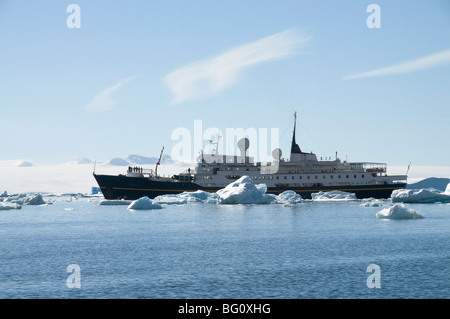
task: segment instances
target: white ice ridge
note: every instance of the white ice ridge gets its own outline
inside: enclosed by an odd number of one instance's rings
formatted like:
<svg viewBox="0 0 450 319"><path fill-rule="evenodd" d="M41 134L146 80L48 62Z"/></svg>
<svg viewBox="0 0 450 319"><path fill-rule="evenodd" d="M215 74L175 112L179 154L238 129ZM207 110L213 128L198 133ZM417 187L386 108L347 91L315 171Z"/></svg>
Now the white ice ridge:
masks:
<svg viewBox="0 0 450 319"><path fill-rule="evenodd" d="M403 204L402 203L398 203L388 208L386 208L378 212L377 211L376 217L380 219L417 219L424 218L424 215L423 215L412 209L408 208Z"/></svg>
<svg viewBox="0 0 450 319"><path fill-rule="evenodd" d="M246 176L243 176L236 181L229 184L224 188L216 192L218 196L217 204L268 204L276 201L276 196L272 195L266 194L267 186L264 184L255 185L250 177Z"/></svg>
<svg viewBox="0 0 450 319"><path fill-rule="evenodd" d="M421 189L404 189L394 190L391 196L392 202L415 203L434 203L438 202L445 203L450 203L450 182L446 188L444 192L433 188Z"/></svg>
<svg viewBox="0 0 450 319"><path fill-rule="evenodd" d="M328 192L322 192L314 193L311 195L313 200L316 201L344 201L355 200L357 199L355 194L341 191L330 191Z"/></svg>
<svg viewBox="0 0 450 319"><path fill-rule="evenodd" d="M449 194L450 196L450 183L449 183L446 188L444 192L445 194Z"/></svg>
<svg viewBox="0 0 450 319"><path fill-rule="evenodd" d="M223 204L278 204L291 205L301 203L304 201L300 195L291 190L285 191L277 196L270 194L266 194L267 188L266 184L259 184L255 185L249 176L244 176L239 179L231 183L224 188L219 190L215 193L210 193L200 190L193 192L185 192L178 194L161 195L154 198L154 201L160 204L167 205L173 204L178 205L182 205L190 203Z"/></svg>
<svg viewBox="0 0 450 319"><path fill-rule="evenodd" d="M160 209L163 207L162 206L156 202L145 196L146 197L142 197L137 200L133 201L128 207L128 209L133 210L143 210Z"/></svg>
<svg viewBox="0 0 450 319"><path fill-rule="evenodd" d="M11 203L21 205L42 205L46 204L41 194L23 193L19 194L7 197L4 199L3 203Z"/></svg>

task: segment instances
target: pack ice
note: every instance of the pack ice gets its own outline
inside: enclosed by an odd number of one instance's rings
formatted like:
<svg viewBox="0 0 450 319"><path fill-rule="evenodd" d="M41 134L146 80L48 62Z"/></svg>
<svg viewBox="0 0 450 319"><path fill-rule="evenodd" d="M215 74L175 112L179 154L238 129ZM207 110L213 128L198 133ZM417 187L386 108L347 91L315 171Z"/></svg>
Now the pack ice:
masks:
<svg viewBox="0 0 450 319"><path fill-rule="evenodd" d="M412 209L408 208L403 204L402 203L398 203L388 208L386 208L376 213L376 217L380 219L415 219L424 218L424 216L416 211Z"/></svg>
<svg viewBox="0 0 450 319"><path fill-rule="evenodd" d="M391 196L392 202L413 203L434 203L438 202L443 203L450 203L450 182L446 188L444 192L433 188L419 189L404 189L394 190Z"/></svg>

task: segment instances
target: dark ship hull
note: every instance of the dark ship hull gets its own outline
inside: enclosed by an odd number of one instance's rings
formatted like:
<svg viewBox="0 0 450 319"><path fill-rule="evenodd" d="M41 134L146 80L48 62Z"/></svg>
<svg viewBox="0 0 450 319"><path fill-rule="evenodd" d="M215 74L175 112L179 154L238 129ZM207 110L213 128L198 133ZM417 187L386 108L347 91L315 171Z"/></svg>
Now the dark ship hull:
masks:
<svg viewBox="0 0 450 319"><path fill-rule="evenodd" d="M124 175L101 175L93 174L106 200L122 199L135 200L140 198L146 196L152 199L159 195L174 194L178 194L184 192L191 192L199 190L210 192L215 192L221 188L217 187L205 187L193 182L174 181L162 178L132 177ZM306 199L311 199L311 193L334 191L341 191L353 193L358 199L369 198L385 199L389 198L395 189L404 189L407 183L392 183L394 184L372 185L357 185L335 186L324 186L320 185L308 187L292 187L281 185L274 187L268 187L267 193L276 195L288 190L292 190Z"/></svg>

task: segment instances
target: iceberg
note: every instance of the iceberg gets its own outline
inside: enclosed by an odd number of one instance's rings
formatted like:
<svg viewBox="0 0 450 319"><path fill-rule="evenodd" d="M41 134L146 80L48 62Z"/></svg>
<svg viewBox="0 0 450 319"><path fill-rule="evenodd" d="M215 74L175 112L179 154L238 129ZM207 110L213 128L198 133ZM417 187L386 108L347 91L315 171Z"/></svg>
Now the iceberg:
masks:
<svg viewBox="0 0 450 319"><path fill-rule="evenodd" d="M291 190L288 190L283 192L276 197L276 202L280 204L289 205L297 204L300 203L304 202L304 199L298 194Z"/></svg>
<svg viewBox="0 0 450 319"><path fill-rule="evenodd" d="M236 181L229 184L224 188L217 191L216 193L218 197L216 202L219 204L269 204L277 200L275 195L265 194L267 187L261 186L256 187L251 178L247 176L243 176Z"/></svg>
<svg viewBox="0 0 450 319"><path fill-rule="evenodd" d="M313 200L316 201L344 201L355 200L357 199L355 194L341 191L334 191L324 192L320 192L311 194Z"/></svg>
<svg viewBox="0 0 450 319"><path fill-rule="evenodd" d="M128 209L133 210L147 210L156 209L160 209L163 207L158 203L153 201L149 198L146 195L145 197L139 198L139 199L132 202L128 207Z"/></svg>
<svg viewBox="0 0 450 319"><path fill-rule="evenodd" d="M376 213L376 217L380 219L396 219L394 220L403 219L417 219L424 218L424 216L416 211L412 209L408 208L403 204L402 203L398 203L388 208L386 208Z"/></svg>
<svg viewBox="0 0 450 319"><path fill-rule="evenodd" d="M185 198L180 198L178 194L176 195L169 194L167 195L160 195L156 197L155 197L153 201L159 203L157 204L174 205L183 205L187 203L187 199Z"/></svg>
<svg viewBox="0 0 450 319"><path fill-rule="evenodd" d="M215 198L218 196L214 193L210 193L200 190L198 190L194 192L185 192L178 194L174 194L160 195L154 198L154 202L155 201L160 204L166 204L183 205L189 202L197 202L210 203L215 202Z"/></svg>
<svg viewBox="0 0 450 319"><path fill-rule="evenodd" d="M20 205L42 205L46 204L41 194L32 194L22 193L20 194L8 197L4 202L14 203Z"/></svg>
<svg viewBox="0 0 450 319"><path fill-rule="evenodd" d="M4 203L0 202L0 210L6 210L17 209L21 209L22 207L22 206L16 203Z"/></svg>
<svg viewBox="0 0 450 319"><path fill-rule="evenodd" d="M208 199L210 195L209 193L201 190L198 190L194 192L184 192L179 195L180 198L185 199L189 202L202 202Z"/></svg>
<svg viewBox="0 0 450 319"><path fill-rule="evenodd" d="M444 192L444 194L449 194L450 196L450 183L448 184L447 185L447 186Z"/></svg>
<svg viewBox="0 0 450 319"><path fill-rule="evenodd" d="M358 206L362 207L379 207L384 205L384 202L382 200L376 199L369 199L363 202L363 203Z"/></svg>
<svg viewBox="0 0 450 319"><path fill-rule="evenodd" d="M399 189L392 192L391 198L392 202L397 203L434 203L438 202L443 203L450 203L450 194L449 187L448 185L444 193L439 190L434 188L422 189Z"/></svg>

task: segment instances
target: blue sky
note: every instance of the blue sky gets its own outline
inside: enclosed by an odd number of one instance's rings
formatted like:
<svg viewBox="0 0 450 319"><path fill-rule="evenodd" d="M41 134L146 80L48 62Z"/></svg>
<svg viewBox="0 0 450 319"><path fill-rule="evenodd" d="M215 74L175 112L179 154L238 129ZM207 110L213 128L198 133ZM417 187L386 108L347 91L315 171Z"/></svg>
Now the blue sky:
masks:
<svg viewBox="0 0 450 319"><path fill-rule="evenodd" d="M194 131L194 120L202 120L203 128L216 127L225 132L226 128L279 128L280 146L286 156L290 147L293 113L298 112L297 140L303 151L314 151L319 156L333 156L337 150L340 157L352 161L379 161L394 165L450 165L450 159L450 4L447 0L417 1L234 1L181 0L177 1L19 1L0 0L0 160L25 159L41 163L61 163L84 157L99 161L135 154L158 156L163 145L167 154L178 141L171 140L171 133L179 127ZM81 28L68 28L66 21L70 14L65 10L72 2L80 7ZM381 28L368 28L366 21L370 14L365 10L372 2L380 7Z"/></svg>

